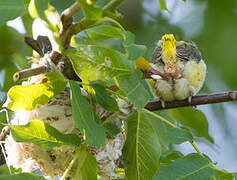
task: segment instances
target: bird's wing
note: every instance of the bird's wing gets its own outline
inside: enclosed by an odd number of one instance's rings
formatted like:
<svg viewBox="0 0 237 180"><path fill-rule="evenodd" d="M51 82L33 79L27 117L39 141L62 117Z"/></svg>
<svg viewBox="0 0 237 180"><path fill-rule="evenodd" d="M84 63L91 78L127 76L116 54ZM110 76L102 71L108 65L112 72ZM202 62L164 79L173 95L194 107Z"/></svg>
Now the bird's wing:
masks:
<svg viewBox="0 0 237 180"><path fill-rule="evenodd" d="M160 40L157 44L157 45L153 53L152 58L152 63L154 63L154 64L159 62L163 62L161 60L162 53L162 49L161 42Z"/></svg>
<svg viewBox="0 0 237 180"><path fill-rule="evenodd" d="M198 62L202 59L201 55L199 51L196 46L193 45L193 44L182 41L177 41L176 44L176 56L180 59L185 61L194 60Z"/></svg>

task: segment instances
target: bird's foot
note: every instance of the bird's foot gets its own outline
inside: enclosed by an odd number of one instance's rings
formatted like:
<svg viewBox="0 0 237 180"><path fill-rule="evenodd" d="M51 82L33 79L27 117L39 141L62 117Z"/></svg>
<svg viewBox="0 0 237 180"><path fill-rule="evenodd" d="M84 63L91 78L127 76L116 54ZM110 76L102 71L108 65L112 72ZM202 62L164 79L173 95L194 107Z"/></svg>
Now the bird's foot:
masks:
<svg viewBox="0 0 237 180"><path fill-rule="evenodd" d="M161 105L162 106L160 107L165 108L165 101L161 100L160 99Z"/></svg>
<svg viewBox="0 0 237 180"><path fill-rule="evenodd" d="M192 101L192 97L194 96L189 96L188 98L188 102L190 105Z"/></svg>

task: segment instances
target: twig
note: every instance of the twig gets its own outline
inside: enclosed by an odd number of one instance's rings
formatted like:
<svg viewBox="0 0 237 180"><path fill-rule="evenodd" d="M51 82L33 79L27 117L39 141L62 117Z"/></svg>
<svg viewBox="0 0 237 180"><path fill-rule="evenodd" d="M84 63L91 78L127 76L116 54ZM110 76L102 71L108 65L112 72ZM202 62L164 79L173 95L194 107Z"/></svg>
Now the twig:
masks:
<svg viewBox="0 0 237 180"><path fill-rule="evenodd" d="M73 24L73 20L72 16L80 9L78 2L75 2L72 6L64 10L61 15L61 26L60 33L61 41L62 45L65 49L69 47L70 41L73 34L71 29Z"/></svg>
<svg viewBox="0 0 237 180"><path fill-rule="evenodd" d="M16 81L27 78L33 76L45 73L47 68L45 67L47 66L39 66L39 67L27 69L20 71L16 72L13 76L14 81Z"/></svg>
<svg viewBox="0 0 237 180"><path fill-rule="evenodd" d="M189 103L187 99L185 100L169 102L165 102L165 107L162 107L161 102L159 101L153 102L149 102L145 107L146 109L151 111L162 110L173 108L183 107L188 106L194 106L207 104L211 104L224 102L235 101L237 100L237 91L229 91L231 92L226 92L213 94L201 95L192 97L191 103L190 101Z"/></svg>
<svg viewBox="0 0 237 180"><path fill-rule="evenodd" d="M62 46L66 49L69 48L70 41L72 36L82 31L88 27L96 23L98 21L93 21L85 19L87 18L82 18L80 22L73 24L73 20L72 16L80 9L79 4L76 3L64 11L63 12L61 16L61 27L60 34ZM107 12L111 11L114 11L123 1L124 0L113 0L111 1L103 7L103 16L110 14Z"/></svg>
<svg viewBox="0 0 237 180"><path fill-rule="evenodd" d="M125 0L111 0L109 3L104 6L103 10L108 11L115 11L115 9Z"/></svg>

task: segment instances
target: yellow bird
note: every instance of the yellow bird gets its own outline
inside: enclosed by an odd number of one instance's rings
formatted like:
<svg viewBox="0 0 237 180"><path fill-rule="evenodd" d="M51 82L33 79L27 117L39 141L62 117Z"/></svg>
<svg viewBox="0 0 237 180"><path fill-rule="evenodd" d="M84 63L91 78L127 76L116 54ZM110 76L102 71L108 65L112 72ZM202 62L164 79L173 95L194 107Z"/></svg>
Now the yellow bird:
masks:
<svg viewBox="0 0 237 180"><path fill-rule="evenodd" d="M182 41L176 41L173 34L165 34L159 42L158 42L152 57L152 63L150 63L150 67L149 72L151 75L152 79L148 80L149 83L152 88L153 92L158 96L163 103L162 104L166 101L182 100L188 98L191 102L191 97L197 93L201 88L205 80L206 70L206 65L202 59L199 51L196 46L191 43L186 42Z"/></svg>

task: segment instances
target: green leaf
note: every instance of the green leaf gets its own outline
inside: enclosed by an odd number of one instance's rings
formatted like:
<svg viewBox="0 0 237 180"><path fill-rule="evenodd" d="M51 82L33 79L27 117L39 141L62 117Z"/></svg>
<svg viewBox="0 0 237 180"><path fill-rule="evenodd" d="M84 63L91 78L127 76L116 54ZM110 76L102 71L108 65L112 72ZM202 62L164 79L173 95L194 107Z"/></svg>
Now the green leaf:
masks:
<svg viewBox="0 0 237 180"><path fill-rule="evenodd" d="M46 15L45 14L45 10L47 10L49 5L49 0L34 0L35 5L37 12L38 16L42 19L47 21Z"/></svg>
<svg viewBox="0 0 237 180"><path fill-rule="evenodd" d="M13 86L8 92L8 99L6 103L5 104L7 108L13 111L20 110L33 110L36 106L37 105L41 105L45 104L52 98L66 88L66 83L67 83L58 73L54 72L51 72L46 74L43 78L41 83L37 84L29 84L25 86L19 86L21 85Z"/></svg>
<svg viewBox="0 0 237 180"><path fill-rule="evenodd" d="M0 3L0 26L7 22L7 21L12 20L22 15L25 10L24 1L25 0L1 0Z"/></svg>
<svg viewBox="0 0 237 180"><path fill-rule="evenodd" d="M28 142L33 143L37 145L43 149L49 150L50 149L57 146L64 145L78 146L82 143L80 137L75 134L64 134L59 131L55 128L44 122L39 120L33 120L28 123L29 124L23 125L8 125L10 128L13 137L16 142Z"/></svg>
<svg viewBox="0 0 237 180"><path fill-rule="evenodd" d="M166 6L165 0L159 0L160 8L162 10L168 10Z"/></svg>
<svg viewBox="0 0 237 180"><path fill-rule="evenodd" d="M123 55L120 52L102 47L93 45L79 45L77 50L69 50L68 49L67 54L70 58L74 69L77 74L82 80L86 82L96 80L101 80L106 81L111 79L119 75L131 72L132 67L132 63Z"/></svg>
<svg viewBox="0 0 237 180"><path fill-rule="evenodd" d="M172 145L173 144L180 144L184 142L193 140L193 136L192 135L188 130L189 129L181 128L175 128L169 127L168 129L168 133L169 139Z"/></svg>
<svg viewBox="0 0 237 180"><path fill-rule="evenodd" d="M115 38L119 38L123 39L124 38L123 31L119 28L109 25L99 25L88 29L86 29L86 32L91 39L95 39L103 37Z"/></svg>
<svg viewBox="0 0 237 180"><path fill-rule="evenodd" d="M235 176L236 178L236 173L230 173L224 170L222 170L216 169L217 174L218 173L220 180L234 180Z"/></svg>
<svg viewBox="0 0 237 180"><path fill-rule="evenodd" d="M120 129L117 125L110 122L105 123L103 126L105 129L105 130L112 139L114 139L118 133L120 133L121 130Z"/></svg>
<svg viewBox="0 0 237 180"><path fill-rule="evenodd" d="M117 76L118 85L119 83L119 88L126 94L128 98L135 107L139 109L143 108L152 98L150 95L149 91L143 86L144 80L140 79L142 78L142 72L138 70L134 70L131 74L122 75L118 77Z"/></svg>
<svg viewBox="0 0 237 180"><path fill-rule="evenodd" d="M179 158L183 157L184 155L178 151L173 151L169 153L165 156L161 158L161 164L168 164L175 160L177 160Z"/></svg>
<svg viewBox="0 0 237 180"><path fill-rule="evenodd" d="M213 178L211 177L216 177L218 180L217 174L210 166L207 161L203 157L198 154L190 154L182 158L180 158L174 161L169 164L163 165L160 166L160 168L156 174L153 179L156 180L169 180L173 179L192 180L207 180Z"/></svg>
<svg viewBox="0 0 237 180"><path fill-rule="evenodd" d="M96 180L97 178L97 162L94 156L86 150L86 146L82 146L77 153L78 157L78 162L79 162L77 167L76 172L74 176L75 179L80 180Z"/></svg>
<svg viewBox="0 0 237 180"><path fill-rule="evenodd" d="M5 175L0 175L0 180L24 180L22 179L27 180L44 180L46 179L42 176L36 174L30 173L21 173L21 174Z"/></svg>
<svg viewBox="0 0 237 180"><path fill-rule="evenodd" d="M85 97L81 95L81 91L79 85L75 82L73 81L69 81L71 89L71 95L72 111L72 115L76 125L82 133L85 133L86 143L91 146L104 146L105 144L105 131L103 127L101 125L97 124L97 122L99 118L93 111L92 107L88 101Z"/></svg>
<svg viewBox="0 0 237 180"><path fill-rule="evenodd" d="M80 6L82 9L84 15L86 19L91 20L97 20L101 18L102 16L102 8L96 8L92 6L94 5L90 5L86 3L86 0L77 0L77 1L80 5Z"/></svg>
<svg viewBox="0 0 237 180"><path fill-rule="evenodd" d="M124 33L124 38L123 45L125 49L128 56L128 59L131 60L135 60L140 57L144 55L146 53L147 49L147 47L143 45L137 45L134 43L135 39L135 35L132 33L128 31L127 31L125 32Z"/></svg>
<svg viewBox="0 0 237 180"><path fill-rule="evenodd" d="M100 83L98 82L100 81L93 81L95 82L90 82L90 84L95 91L95 94L97 102L106 110L111 111L117 111L118 113L119 109L119 108L116 100L109 95L106 90L104 86Z"/></svg>
<svg viewBox="0 0 237 180"><path fill-rule="evenodd" d="M152 178L159 167L159 163L161 152L161 148L157 134L152 126L152 124L149 119L145 116L144 112L135 112L126 120L127 124L127 138L123 150L123 156L125 164L126 170L126 176L129 180L146 179L152 179Z"/></svg>
<svg viewBox="0 0 237 180"><path fill-rule="evenodd" d="M174 119L181 123L185 126L191 128L196 136L201 137L203 137L210 141L211 143L215 143L214 142L213 138L209 135L208 130L208 124L207 120L205 116L201 111L187 107L188 108L181 108L169 110L167 111L170 116Z"/></svg>
<svg viewBox="0 0 237 180"><path fill-rule="evenodd" d="M145 110L144 115L147 119L149 119L152 124L152 126L157 134L159 138L160 143L162 148L162 152L166 152L171 144L179 144L183 142L192 140L193 138L191 134L187 129L176 127L176 126L172 124L172 122L165 117L164 114L160 115L154 112L151 112L147 110Z"/></svg>

